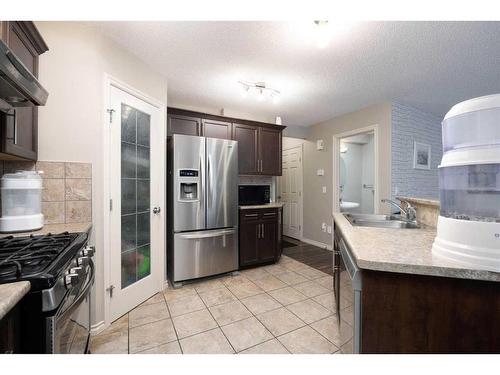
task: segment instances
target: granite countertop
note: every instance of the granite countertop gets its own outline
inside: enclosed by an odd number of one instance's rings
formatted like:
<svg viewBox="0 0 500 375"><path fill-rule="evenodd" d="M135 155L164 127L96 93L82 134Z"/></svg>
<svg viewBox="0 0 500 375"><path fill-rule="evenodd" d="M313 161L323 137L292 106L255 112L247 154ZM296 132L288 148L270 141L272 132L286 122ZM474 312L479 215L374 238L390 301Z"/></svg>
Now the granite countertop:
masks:
<svg viewBox="0 0 500 375"><path fill-rule="evenodd" d="M0 238L8 236L12 236L17 237L33 235L44 235L50 233L58 233L67 232L78 232L76 233L85 232L89 232L92 227L92 223L70 223L66 224L46 224L42 229L34 231L22 232L4 233L0 233Z"/></svg>
<svg viewBox="0 0 500 375"><path fill-rule="evenodd" d="M18 282L4 284L0 284L0 321L29 291L31 286L30 282L26 281L22 281Z"/></svg>
<svg viewBox="0 0 500 375"><path fill-rule="evenodd" d="M279 208L283 207L283 203L278 202L275 202L266 204L258 205L249 205L239 206L239 209L243 210L252 209L258 209L275 208Z"/></svg>
<svg viewBox="0 0 500 375"><path fill-rule="evenodd" d="M472 269L467 266L442 258L432 255L432 246L436 233L436 228L424 227L417 229L395 229L352 226L342 213L336 213L333 215L336 227L340 230L356 261L358 266L362 269L402 273L428 275L455 278L483 280L500 282L500 272Z"/></svg>
<svg viewBox="0 0 500 375"><path fill-rule="evenodd" d="M398 200L406 201L413 204L431 206L439 208L440 206L440 201L438 200L434 200L425 198L405 197L397 197Z"/></svg>

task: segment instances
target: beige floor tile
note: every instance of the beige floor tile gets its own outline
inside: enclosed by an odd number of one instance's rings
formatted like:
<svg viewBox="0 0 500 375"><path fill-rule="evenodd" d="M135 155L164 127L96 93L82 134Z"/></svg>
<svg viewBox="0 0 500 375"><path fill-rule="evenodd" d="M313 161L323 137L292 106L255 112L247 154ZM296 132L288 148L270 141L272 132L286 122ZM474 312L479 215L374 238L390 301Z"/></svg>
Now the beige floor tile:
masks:
<svg viewBox="0 0 500 375"><path fill-rule="evenodd" d="M186 285L176 289L172 287L167 288L163 293L167 302L173 301L177 299L184 298L190 296L196 295L197 293L193 286L191 285Z"/></svg>
<svg viewBox="0 0 500 375"><path fill-rule="evenodd" d="M201 333L194 336L189 337L179 340L184 354L232 354L234 351L230 344L220 329L220 327L212 330Z"/></svg>
<svg viewBox="0 0 500 375"><path fill-rule="evenodd" d="M342 346L344 344L349 341L352 336L353 330L349 325L343 324L340 328L336 316L331 316L313 323L310 326L338 347Z"/></svg>
<svg viewBox="0 0 500 375"><path fill-rule="evenodd" d="M250 348L243 351L239 354L289 354L285 347L276 339L272 339L263 343Z"/></svg>
<svg viewBox="0 0 500 375"><path fill-rule="evenodd" d="M274 264L262 267L262 268L270 274L275 276L289 271L289 270L282 265L278 264Z"/></svg>
<svg viewBox="0 0 500 375"><path fill-rule="evenodd" d="M128 331L129 325L129 318L128 313L126 314L115 321L107 328L98 335L103 335L117 332L121 331L126 330Z"/></svg>
<svg viewBox="0 0 500 375"><path fill-rule="evenodd" d="M242 283L241 283L237 285L232 285L227 288L236 296L236 297L240 299L259 294L264 292L261 288L254 283L250 281Z"/></svg>
<svg viewBox="0 0 500 375"><path fill-rule="evenodd" d="M340 311L340 317L349 324L349 325L354 326L354 310L352 305Z"/></svg>
<svg viewBox="0 0 500 375"><path fill-rule="evenodd" d="M197 294L189 296L172 300L167 302L170 312L171 316L177 316L189 313L195 311L200 310L205 308L204 304L200 297Z"/></svg>
<svg viewBox="0 0 500 375"><path fill-rule="evenodd" d="M307 267L307 268L298 269L296 272L307 278L312 280L324 277L328 275L323 272L311 267Z"/></svg>
<svg viewBox="0 0 500 375"><path fill-rule="evenodd" d="M298 291L291 287L287 287L268 292L271 296L283 305L287 305L307 299L307 297Z"/></svg>
<svg viewBox="0 0 500 375"><path fill-rule="evenodd" d="M338 350L338 348L314 330L308 326L306 326L288 333L278 338L278 339L291 353L298 354L321 354L332 353Z"/></svg>
<svg viewBox="0 0 500 375"><path fill-rule="evenodd" d="M172 318L177 334L180 339L203 332L217 327L217 323L212 317L210 312L206 309L179 316Z"/></svg>
<svg viewBox="0 0 500 375"><path fill-rule="evenodd" d="M324 276L320 278L313 280L317 283L327 289L332 291L333 289L333 277L328 275L329 276Z"/></svg>
<svg viewBox="0 0 500 375"><path fill-rule="evenodd" d="M324 294L311 298L316 302L317 302L324 307L335 313L336 312L336 308L335 297L333 292L329 292L329 293Z"/></svg>
<svg viewBox="0 0 500 375"><path fill-rule="evenodd" d="M234 275L227 276L221 279L221 282L227 287L241 284L249 281L250 280L240 274L238 275L232 276Z"/></svg>
<svg viewBox="0 0 500 375"><path fill-rule="evenodd" d="M332 315L332 312L311 299L301 301L287 306L286 308L288 309L301 319L308 324L317 321L326 317Z"/></svg>
<svg viewBox="0 0 500 375"><path fill-rule="evenodd" d="M139 354L182 354L182 352L179 344L178 341L174 341L169 343L165 344L143 351L136 353Z"/></svg>
<svg viewBox="0 0 500 375"><path fill-rule="evenodd" d="M308 279L301 275L295 272L291 271L287 271L287 272L280 274L276 275L277 278L288 285L293 285L301 283L308 281Z"/></svg>
<svg viewBox="0 0 500 375"><path fill-rule="evenodd" d="M238 352L261 343L274 337L255 317L251 317L244 320L239 321L222 327L223 332L230 342L234 349Z"/></svg>
<svg viewBox="0 0 500 375"><path fill-rule="evenodd" d="M198 283L193 284L195 289L198 293L200 293L204 292L221 288L224 288L224 284L218 279L209 279L209 280L197 282Z"/></svg>
<svg viewBox="0 0 500 375"><path fill-rule="evenodd" d="M236 300L236 297L225 287L217 289L211 290L199 293L200 297L208 308L209 307L222 304Z"/></svg>
<svg viewBox="0 0 500 375"><path fill-rule="evenodd" d="M303 263L294 260L289 262L284 265L288 270L296 272L299 270L302 270L308 267L308 266Z"/></svg>
<svg viewBox="0 0 500 375"><path fill-rule="evenodd" d="M165 319L170 317L167 307L164 301L159 303L146 305L141 305L129 312L129 328L133 328L141 325Z"/></svg>
<svg viewBox="0 0 500 375"><path fill-rule="evenodd" d="M92 354L128 354L128 330L123 330L121 331L114 331L113 333L103 334L96 335L91 337L90 350Z"/></svg>
<svg viewBox="0 0 500 375"><path fill-rule="evenodd" d="M298 318L292 313L285 308L281 308L279 309L270 311L256 316L259 321L275 336L279 336L291 331L300 328L306 324Z"/></svg>
<svg viewBox="0 0 500 375"><path fill-rule="evenodd" d="M285 287L287 286L286 284L274 276L268 274L268 276L255 280L254 283L264 290L269 291Z"/></svg>
<svg viewBox="0 0 500 375"><path fill-rule="evenodd" d="M220 326L226 325L234 322L248 318L252 315L250 311L239 301L234 301L228 303L211 307L209 309L213 316L216 320Z"/></svg>
<svg viewBox="0 0 500 375"><path fill-rule="evenodd" d="M177 339L171 319L165 319L160 321L143 325L141 326L130 329L129 334L129 348L131 353L145 350L170 342L174 341Z"/></svg>
<svg viewBox="0 0 500 375"><path fill-rule="evenodd" d="M241 301L247 308L249 310L255 315L282 307L283 306L266 293L262 293L257 295L241 299Z"/></svg>
<svg viewBox="0 0 500 375"><path fill-rule="evenodd" d="M143 306L158 303L162 302L165 303L165 299L163 293L158 293L156 294L141 304L140 306Z"/></svg>
<svg viewBox="0 0 500 375"><path fill-rule="evenodd" d="M313 281L310 281L295 285L292 287L294 288L300 292L308 297L315 297L315 296L327 293L329 290L316 283Z"/></svg>
<svg viewBox="0 0 500 375"><path fill-rule="evenodd" d="M254 268L246 270L241 271L241 274L245 277L252 281L268 276L269 276L269 273L263 268L265 267L257 267L259 268Z"/></svg>

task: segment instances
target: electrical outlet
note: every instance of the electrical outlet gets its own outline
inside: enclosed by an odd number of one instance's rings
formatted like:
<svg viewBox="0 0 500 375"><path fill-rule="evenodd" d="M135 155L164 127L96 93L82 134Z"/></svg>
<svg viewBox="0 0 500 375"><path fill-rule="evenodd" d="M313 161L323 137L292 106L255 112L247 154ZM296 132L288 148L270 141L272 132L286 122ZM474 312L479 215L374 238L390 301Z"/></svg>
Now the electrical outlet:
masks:
<svg viewBox="0 0 500 375"><path fill-rule="evenodd" d="M332 233L332 226L330 225L328 226L327 227L327 233L330 234Z"/></svg>
<svg viewBox="0 0 500 375"><path fill-rule="evenodd" d="M317 175L320 176L324 176L324 169L318 169L317 171Z"/></svg>
<svg viewBox="0 0 500 375"><path fill-rule="evenodd" d="M325 232L327 231L327 227L326 223L322 223L322 231Z"/></svg>
<svg viewBox="0 0 500 375"><path fill-rule="evenodd" d="M322 193L326 193L327 191L327 190L326 186L323 186L322 189Z"/></svg>

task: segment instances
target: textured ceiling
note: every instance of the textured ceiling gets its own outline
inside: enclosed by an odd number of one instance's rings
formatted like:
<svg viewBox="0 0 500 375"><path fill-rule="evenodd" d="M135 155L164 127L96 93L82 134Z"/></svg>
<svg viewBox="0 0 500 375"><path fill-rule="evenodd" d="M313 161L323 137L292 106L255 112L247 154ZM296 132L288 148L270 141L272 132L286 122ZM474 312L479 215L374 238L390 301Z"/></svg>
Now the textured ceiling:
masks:
<svg viewBox="0 0 500 375"><path fill-rule="evenodd" d="M308 126L382 101L395 100L441 116L455 103L473 97L500 92L500 22L364 22L348 25L332 33L329 45L324 50L317 47L310 29L311 22L99 22L97 26L104 33L138 56L167 77L169 105L210 109L215 112L222 107L228 112L251 114L254 118L270 120L281 115L284 125ZM282 92L280 103L260 102L251 97L243 98L237 80L263 81Z"/></svg>

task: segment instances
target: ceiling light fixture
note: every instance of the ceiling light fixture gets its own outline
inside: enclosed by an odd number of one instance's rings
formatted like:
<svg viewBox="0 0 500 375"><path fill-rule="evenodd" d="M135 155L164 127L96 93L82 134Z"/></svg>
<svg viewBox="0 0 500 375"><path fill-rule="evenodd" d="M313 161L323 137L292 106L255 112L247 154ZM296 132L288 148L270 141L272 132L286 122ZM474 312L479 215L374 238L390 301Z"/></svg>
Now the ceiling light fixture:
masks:
<svg viewBox="0 0 500 375"><path fill-rule="evenodd" d="M330 26L327 20L316 20L318 21L314 21L314 22L316 26L316 43L319 49L320 48L324 48L329 44L330 40Z"/></svg>
<svg viewBox="0 0 500 375"><path fill-rule="evenodd" d="M257 82L241 81L237 81L242 87L242 96L244 97L248 96L248 93L254 92L258 101L263 101L267 98L271 99L273 103L278 104L280 97L280 91L277 90L270 87L267 87L265 82Z"/></svg>

